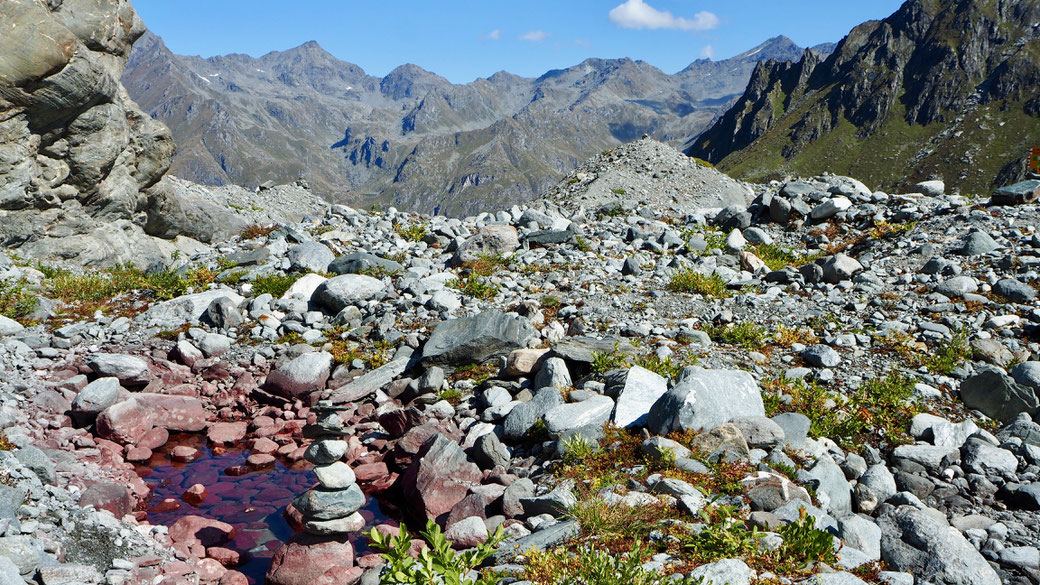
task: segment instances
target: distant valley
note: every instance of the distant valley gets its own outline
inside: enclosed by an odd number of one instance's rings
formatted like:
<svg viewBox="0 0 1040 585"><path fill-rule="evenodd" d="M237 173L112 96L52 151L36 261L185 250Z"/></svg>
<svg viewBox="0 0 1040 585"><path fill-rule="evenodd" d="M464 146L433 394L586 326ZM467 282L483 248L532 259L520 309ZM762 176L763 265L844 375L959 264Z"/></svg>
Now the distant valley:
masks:
<svg viewBox="0 0 1040 585"><path fill-rule="evenodd" d="M460 86L414 65L403 65L382 78L367 75L360 67L333 57L315 42L256 58L236 54L205 59L172 54L157 35L148 33L136 43L122 80L132 98L147 112L170 128L178 146L171 173L207 185L236 184L251 188L268 181L283 183L303 179L317 192L335 201L367 206L374 203L418 211L460 214L483 210L490 203L529 201L588 157L646 134L682 149L742 94L757 64L765 59L799 60L806 50L779 36L723 62L699 59L672 76L642 61L593 59L531 79L503 72ZM827 56L833 44L813 48L816 57Z"/></svg>

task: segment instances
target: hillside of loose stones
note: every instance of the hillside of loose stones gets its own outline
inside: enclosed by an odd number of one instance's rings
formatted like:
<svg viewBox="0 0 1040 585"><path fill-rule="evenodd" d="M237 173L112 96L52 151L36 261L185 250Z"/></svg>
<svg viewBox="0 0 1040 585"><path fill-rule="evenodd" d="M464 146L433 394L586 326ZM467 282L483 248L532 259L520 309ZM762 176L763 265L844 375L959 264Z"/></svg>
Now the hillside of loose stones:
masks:
<svg viewBox="0 0 1040 585"><path fill-rule="evenodd" d="M23 323L0 317L0 380L4 433L0 570L11 583L245 583L226 547L233 526L189 514L170 527L146 524L146 487L133 470L175 432L205 433L213 444L244 444L254 449L246 464L258 470L276 461L320 464L317 486L284 513L298 532L276 556L266 580L278 584L380 582L381 559L350 544L361 527L358 492L388 502L412 527L436 518L459 549L476 545L498 524L510 535L491 564L506 584L534 577L527 548L574 550L582 544L620 552L637 538L650 546L645 569L701 577L713 582L1037 583L1040 569L1040 404L1039 210L1036 204L989 206L986 198L944 194L942 185L931 181L912 194L874 193L854 179L831 176L747 187L753 203L705 210L680 197L661 197L651 181L624 178L654 172L653 148L634 152L604 153L562 181L549 201L461 219L328 207L308 218L182 255L170 269L181 274L206 266L212 277L192 293L161 302L146 291L124 292L92 316L43 298ZM784 526L799 520L799 508L833 537L835 555L793 566L769 551L783 551ZM757 527L766 537L727 556L700 547L697 535L717 528L723 505L742 527ZM0 257L0 278L45 296L53 271L28 259ZM596 504L655 520L642 533L590 534ZM589 209L577 203L592 184L603 199ZM284 274L285 296L256 290Z"/></svg>

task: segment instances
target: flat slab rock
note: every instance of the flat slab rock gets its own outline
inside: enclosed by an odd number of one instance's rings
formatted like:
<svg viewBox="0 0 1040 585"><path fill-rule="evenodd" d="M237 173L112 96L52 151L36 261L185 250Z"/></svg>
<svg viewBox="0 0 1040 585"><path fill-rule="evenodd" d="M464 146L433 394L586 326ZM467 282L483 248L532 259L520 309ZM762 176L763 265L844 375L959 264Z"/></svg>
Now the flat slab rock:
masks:
<svg viewBox="0 0 1040 585"><path fill-rule="evenodd" d="M674 430L709 430L738 417L765 416L765 412L760 388L749 372L738 370L710 370L694 367L686 367L680 375L675 385L659 400L652 407L647 418L647 428L656 435L665 435Z"/></svg>
<svg viewBox="0 0 1040 585"><path fill-rule="evenodd" d="M538 333L527 319L514 314L508 314L492 310L470 317L444 321L436 327L423 349L422 362L426 365L443 365L454 366L477 363L493 355L506 354L513 350L525 347Z"/></svg>

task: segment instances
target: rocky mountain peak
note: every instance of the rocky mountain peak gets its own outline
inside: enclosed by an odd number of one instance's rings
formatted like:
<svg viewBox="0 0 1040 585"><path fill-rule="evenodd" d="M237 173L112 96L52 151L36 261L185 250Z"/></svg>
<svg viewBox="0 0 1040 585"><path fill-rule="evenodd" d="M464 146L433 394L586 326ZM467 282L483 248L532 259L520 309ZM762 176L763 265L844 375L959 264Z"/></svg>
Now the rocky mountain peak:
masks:
<svg viewBox="0 0 1040 585"><path fill-rule="evenodd" d="M1034 24L1040 21L1040 3L987 0L961 0L951 3L910 0L888 18L855 26L823 63L807 52L798 64L762 64L741 99L690 149L691 154L717 163L768 136L761 148L780 154L797 171L814 172L813 157L820 164L869 178L883 185L902 178L911 182L935 175L945 176L953 185L982 190L1022 175L1025 170L1024 157L1033 140L1001 130L1010 119L1035 130L1038 124L1026 122L1040 103L1034 91L1040 81L1040 35ZM882 150L897 148L898 163L866 168L862 158L883 143ZM981 151L984 169L978 176L958 176L964 170L953 171L951 161L976 156L972 151ZM765 169L751 155L730 159L738 167L756 173ZM835 142L825 149L832 157L826 161L810 155L810 146L822 139ZM993 128L985 119L999 117L1006 121ZM1000 136L976 136L979 126ZM963 124L959 133L948 127Z"/></svg>

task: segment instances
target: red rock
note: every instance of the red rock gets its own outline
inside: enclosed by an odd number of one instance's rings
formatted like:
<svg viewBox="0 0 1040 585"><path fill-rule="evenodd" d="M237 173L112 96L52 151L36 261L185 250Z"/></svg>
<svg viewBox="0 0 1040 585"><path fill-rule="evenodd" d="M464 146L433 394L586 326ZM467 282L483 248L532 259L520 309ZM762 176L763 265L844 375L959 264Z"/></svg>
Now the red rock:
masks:
<svg viewBox="0 0 1040 585"><path fill-rule="evenodd" d="M249 467L257 469L274 466L276 459L272 454L253 453L247 458L246 463Z"/></svg>
<svg viewBox="0 0 1040 585"><path fill-rule="evenodd" d="M199 544L205 547L220 546L230 541L235 533L235 528L230 524L196 515L189 515L180 518L170 527L168 533L174 543Z"/></svg>
<svg viewBox="0 0 1040 585"><path fill-rule="evenodd" d="M266 415L263 415L254 417L250 424L251 428L257 429L275 424L275 420L271 417Z"/></svg>
<svg viewBox="0 0 1040 585"><path fill-rule="evenodd" d="M335 537L319 537L304 533L298 533L276 551L266 576L266 583L270 585L348 585L355 582L360 576L353 565L354 549L345 536Z"/></svg>
<svg viewBox="0 0 1040 585"><path fill-rule="evenodd" d="M359 483L367 483L378 479L387 476L389 473L386 463L381 462L363 464L355 467L354 472Z"/></svg>
<svg viewBox="0 0 1040 585"><path fill-rule="evenodd" d="M304 526L304 517L292 504L288 504L284 510L283 515L290 527L296 532L303 530Z"/></svg>
<svg viewBox="0 0 1040 585"><path fill-rule="evenodd" d="M206 551L207 557L215 560L225 567L234 567L239 565L241 561L241 554L237 551L222 547L209 547Z"/></svg>
<svg viewBox="0 0 1040 585"><path fill-rule="evenodd" d="M144 434L137 443L137 446L145 447L154 451L165 445L169 440L169 433L167 429L160 426L157 426ZM162 424L162 421L158 421L157 424Z"/></svg>
<svg viewBox="0 0 1040 585"><path fill-rule="evenodd" d="M252 450L254 453L269 454L275 453L278 449L278 444L273 440L266 438L260 438L253 441Z"/></svg>
<svg viewBox="0 0 1040 585"><path fill-rule="evenodd" d="M205 581L210 581L219 580L228 571L223 565L214 559L205 558L196 562L195 567L195 571L198 575L200 580Z"/></svg>
<svg viewBox="0 0 1040 585"><path fill-rule="evenodd" d="M147 393L139 393L109 407L99 414L96 427L99 435L107 439L126 444L136 444L155 426L161 426L168 430L188 432L196 432L205 428L208 414L201 402L196 398Z"/></svg>
<svg viewBox="0 0 1040 585"><path fill-rule="evenodd" d="M412 463L401 478L407 509L417 518L436 519L449 512L454 506L465 498L470 487L479 486L483 476L481 470L472 462L468 460L466 455L457 443L438 433L429 438L415 456Z"/></svg>
<svg viewBox="0 0 1040 585"><path fill-rule="evenodd" d="M119 484L104 482L100 482L87 487L81 495L78 504L82 507L92 506L98 510L108 510L117 518L121 518L131 512L133 508L133 502L129 492L125 486Z"/></svg>
<svg viewBox="0 0 1040 585"><path fill-rule="evenodd" d="M182 496L183 500L193 506L198 507L204 501L207 496L206 488L201 484L193 484Z"/></svg>
<svg viewBox="0 0 1040 585"><path fill-rule="evenodd" d="M212 442L218 444L228 444L237 442L244 438L248 428L248 423L244 421L239 422L214 423L207 430L207 438Z"/></svg>
<svg viewBox="0 0 1040 585"><path fill-rule="evenodd" d="M170 454L171 460L179 462L189 462L195 460L199 455L198 449L184 445L180 445L173 448Z"/></svg>
<svg viewBox="0 0 1040 585"><path fill-rule="evenodd" d="M246 576L240 572L231 570L226 573L219 581L219 585L248 585L248 580Z"/></svg>
<svg viewBox="0 0 1040 585"><path fill-rule="evenodd" d="M166 498L161 502L152 507L148 512L158 513L174 511L180 508L180 502L172 498Z"/></svg>
<svg viewBox="0 0 1040 585"><path fill-rule="evenodd" d="M278 448L276 454L282 457L287 457L297 449L299 448L297 444L293 441L291 441Z"/></svg>
<svg viewBox="0 0 1040 585"><path fill-rule="evenodd" d="M157 419L157 413L145 410L135 398L132 397L108 407L99 414L96 423L96 430L101 437L120 443L131 444L136 444L141 437L153 427Z"/></svg>
<svg viewBox="0 0 1040 585"><path fill-rule="evenodd" d="M237 477L245 475L249 472L249 468L244 465L234 465L236 466L231 466L225 469L224 473L230 477Z"/></svg>
<svg viewBox="0 0 1040 585"><path fill-rule="evenodd" d="M148 461L152 456L153 452L149 449L144 447L137 446L129 448L125 457L126 462L127 461L136 463Z"/></svg>
<svg viewBox="0 0 1040 585"><path fill-rule="evenodd" d="M385 562L380 554L371 553L362 556L357 559L358 566L364 569L369 569L383 565Z"/></svg>
<svg viewBox="0 0 1040 585"><path fill-rule="evenodd" d="M188 563L184 561L173 561L162 565L163 572L166 576L175 577L185 575L192 572L193 570L192 566Z"/></svg>

